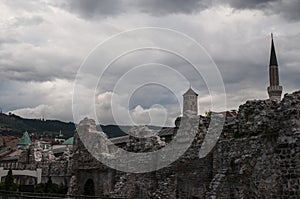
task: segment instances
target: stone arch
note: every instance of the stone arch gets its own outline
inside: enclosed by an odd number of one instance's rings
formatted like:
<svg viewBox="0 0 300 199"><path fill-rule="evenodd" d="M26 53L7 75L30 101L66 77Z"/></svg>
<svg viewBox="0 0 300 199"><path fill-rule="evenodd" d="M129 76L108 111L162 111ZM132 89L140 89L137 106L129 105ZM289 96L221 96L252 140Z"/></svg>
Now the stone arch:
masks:
<svg viewBox="0 0 300 199"><path fill-rule="evenodd" d="M93 180L91 179L89 179L85 182L84 187L84 193L82 194L86 195L93 196L95 195L95 185Z"/></svg>

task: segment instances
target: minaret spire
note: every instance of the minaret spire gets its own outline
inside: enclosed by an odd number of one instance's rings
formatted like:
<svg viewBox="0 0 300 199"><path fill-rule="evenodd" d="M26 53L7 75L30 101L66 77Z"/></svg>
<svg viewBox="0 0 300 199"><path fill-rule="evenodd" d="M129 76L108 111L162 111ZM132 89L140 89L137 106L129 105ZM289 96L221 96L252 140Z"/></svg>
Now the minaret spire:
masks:
<svg viewBox="0 0 300 199"><path fill-rule="evenodd" d="M274 42L273 39L273 33L271 33L271 51L270 60L270 64L268 65L272 66L270 65L274 65L278 66L277 59L276 55Z"/></svg>
<svg viewBox="0 0 300 199"><path fill-rule="evenodd" d="M282 86L279 85L279 79L278 64L275 49L273 35L271 32L271 47L270 60L269 69L269 73L270 87L269 85L268 90L269 98L272 100L279 100L280 102L282 91Z"/></svg>

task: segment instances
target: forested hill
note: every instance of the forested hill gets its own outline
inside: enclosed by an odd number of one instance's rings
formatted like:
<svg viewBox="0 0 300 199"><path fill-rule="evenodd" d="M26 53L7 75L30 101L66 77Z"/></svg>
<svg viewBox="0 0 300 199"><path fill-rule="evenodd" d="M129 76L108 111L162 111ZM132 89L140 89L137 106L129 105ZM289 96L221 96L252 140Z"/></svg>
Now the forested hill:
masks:
<svg viewBox="0 0 300 199"><path fill-rule="evenodd" d="M7 115L7 114L0 113L0 135L9 135L21 137L26 130L28 133L36 135L37 137L41 136L45 137L50 137L54 138L60 131L67 137L72 137L75 131L75 127L74 123L70 122L68 123L56 120L31 119L22 118L22 117L12 114ZM97 129L100 131L104 131L110 138L115 137L123 136L127 134L131 126L106 125L97 125ZM152 126L147 126L150 128L156 130L160 129L160 127Z"/></svg>
<svg viewBox="0 0 300 199"><path fill-rule="evenodd" d="M49 137L53 137L57 135L60 131L67 137L69 137L73 136L75 130L75 126L74 123L70 122L68 123L56 120L33 119L27 119L13 114L9 114L9 115L1 113L0 116L0 134L3 135L9 135L18 136L18 137L22 136L25 131L39 135L47 136Z"/></svg>

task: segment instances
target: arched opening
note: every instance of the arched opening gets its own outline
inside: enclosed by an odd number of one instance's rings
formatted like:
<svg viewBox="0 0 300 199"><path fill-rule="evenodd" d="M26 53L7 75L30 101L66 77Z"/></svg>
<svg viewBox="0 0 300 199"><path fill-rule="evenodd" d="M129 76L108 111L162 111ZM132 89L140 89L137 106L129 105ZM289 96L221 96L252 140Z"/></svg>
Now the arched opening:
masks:
<svg viewBox="0 0 300 199"><path fill-rule="evenodd" d="M95 187L94 183L92 179L88 179L85 184L84 187L84 195L93 196L95 195Z"/></svg>

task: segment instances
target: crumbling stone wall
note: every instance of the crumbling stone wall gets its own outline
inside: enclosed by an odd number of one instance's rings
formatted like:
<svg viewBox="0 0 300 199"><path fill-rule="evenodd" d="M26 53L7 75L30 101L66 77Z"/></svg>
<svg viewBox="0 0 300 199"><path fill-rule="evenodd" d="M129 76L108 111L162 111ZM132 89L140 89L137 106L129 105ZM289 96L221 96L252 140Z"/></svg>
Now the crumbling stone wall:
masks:
<svg viewBox="0 0 300 199"><path fill-rule="evenodd" d="M94 191L94 195L101 196L108 196L112 189L115 182L115 170L109 168L98 161L91 155L85 147L77 133L75 133L74 138L74 144L73 153L71 157L70 162L72 163L72 167L70 169L71 174L70 185L68 191L69 195L84 195L84 186L88 180L92 180L95 186L93 187ZM95 131L95 122L91 120L86 119L87 127L92 127L92 131ZM87 137L84 139L90 139L93 137Z"/></svg>
<svg viewBox="0 0 300 199"><path fill-rule="evenodd" d="M169 166L150 173L140 174L125 173L111 169L94 160L78 140L73 157L73 174L71 186L69 190L70 193L82 194L81 184L89 172L95 177L96 188L102 190L100 194L113 197L136 198L259 198L299 198L300 194L300 140L300 92L296 92L285 96L283 100L279 102L268 100L261 100L249 101L240 106L237 117L231 121L227 122L219 141L211 152L204 158L200 159L198 153L206 133L206 125L201 122L197 126L198 132L192 145L183 156ZM128 150L140 152L149 150L149 146L156 150L162 147L158 137L141 142L132 138L127 146ZM96 178L102 178L98 182ZM210 118L205 118L206 122Z"/></svg>
<svg viewBox="0 0 300 199"><path fill-rule="evenodd" d="M214 152L214 176L207 194L207 198L299 198L300 194L300 169L298 165L300 165L300 127L299 123L300 119L300 92L296 92L285 96L279 104L275 101L250 101L240 107L238 118L239 123L237 124L239 131L236 138L228 140L220 140Z"/></svg>

